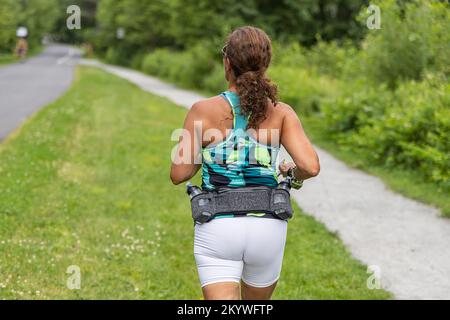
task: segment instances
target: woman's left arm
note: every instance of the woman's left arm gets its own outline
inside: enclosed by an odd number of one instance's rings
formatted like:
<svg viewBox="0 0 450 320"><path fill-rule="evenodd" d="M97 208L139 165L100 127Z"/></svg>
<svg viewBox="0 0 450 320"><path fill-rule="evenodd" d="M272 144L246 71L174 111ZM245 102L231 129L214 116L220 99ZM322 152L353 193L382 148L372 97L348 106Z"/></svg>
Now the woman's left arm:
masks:
<svg viewBox="0 0 450 320"><path fill-rule="evenodd" d="M203 120L201 116L200 108L200 103L197 103L192 106L187 115L184 123L183 132L180 137L176 152L173 156L170 175L171 181L176 185L189 180L197 173L201 166L201 157L202 135L201 129Z"/></svg>

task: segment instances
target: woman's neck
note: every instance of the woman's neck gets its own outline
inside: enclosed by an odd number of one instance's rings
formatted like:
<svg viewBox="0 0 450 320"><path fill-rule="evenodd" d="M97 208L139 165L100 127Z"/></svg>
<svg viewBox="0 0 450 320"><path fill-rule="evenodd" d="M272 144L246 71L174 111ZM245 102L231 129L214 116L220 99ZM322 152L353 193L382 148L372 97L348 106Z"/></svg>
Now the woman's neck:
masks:
<svg viewBox="0 0 450 320"><path fill-rule="evenodd" d="M228 91L231 91L237 93L237 89L235 84L233 83L229 83L228 87Z"/></svg>

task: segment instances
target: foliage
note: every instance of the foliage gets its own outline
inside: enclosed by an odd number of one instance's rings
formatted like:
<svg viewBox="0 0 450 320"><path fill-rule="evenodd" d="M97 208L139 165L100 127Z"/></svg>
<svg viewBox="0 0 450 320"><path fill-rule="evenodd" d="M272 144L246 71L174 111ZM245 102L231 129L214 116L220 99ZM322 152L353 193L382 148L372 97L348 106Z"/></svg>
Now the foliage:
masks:
<svg viewBox="0 0 450 320"><path fill-rule="evenodd" d="M211 73L218 64L216 58L212 55L201 45L197 45L188 51L175 51L167 49L158 49L147 55L145 57L142 64L142 69L149 74L153 74L177 83L184 86L188 86L196 88L201 88L205 83L205 76Z"/></svg>
<svg viewBox="0 0 450 320"><path fill-rule="evenodd" d="M169 2L162 0L151 1L129 0L103 0L99 2L97 15L98 33L95 40L99 50L112 50L117 60L121 62L129 61L131 56L138 53L147 51L158 46L163 46L169 43L167 34L169 29L171 7ZM122 27L125 33L123 38L117 38L117 30Z"/></svg>
<svg viewBox="0 0 450 320"><path fill-rule="evenodd" d="M92 41L95 35L96 19L98 0L58 0L58 18L54 24L51 33L54 39L60 42L69 43L80 43L84 41ZM76 5L80 7L81 12L81 29L69 30L66 26L66 21L69 15L67 12L67 8L72 5Z"/></svg>
<svg viewBox="0 0 450 320"><path fill-rule="evenodd" d="M16 38L16 26L15 17L18 13L18 7L15 0L0 0L0 51L7 52L12 52L14 47L14 43Z"/></svg>
<svg viewBox="0 0 450 320"><path fill-rule="evenodd" d="M0 51L6 52L10 52L13 50L16 39L16 29L20 26L25 26L28 30L28 41L31 47L39 44L43 36L51 30L58 16L57 3L58 0L24 0L20 1L12 0L0 0Z"/></svg>
<svg viewBox="0 0 450 320"><path fill-rule="evenodd" d="M450 18L449 3L429 1L413 1L399 5L395 0L388 0L379 2L382 14L381 29L369 32L363 45L367 53L366 63L368 76L375 82L386 82L390 87L394 87L399 81L412 79L420 80L425 70L430 69L437 72L443 72L448 76L450 72L450 36L448 30Z"/></svg>
<svg viewBox="0 0 450 320"><path fill-rule="evenodd" d="M110 48L127 56L161 47L169 47L173 49L189 49L200 42L209 41L223 41L224 36L234 28L246 24L255 25L264 29L275 39L285 42L300 42L306 45L315 43L318 35L327 40L349 37L356 40L360 38L364 29L359 28L356 22L356 16L361 6L368 1L362 0L303 1L289 0L279 1L272 0L243 2L232 0L215 1L205 0L171 0L167 1L113 0L101 0L98 7L97 22L99 32L95 40L97 47L101 52L106 52ZM125 38L120 40L116 39L116 32L117 28L123 28L127 31Z"/></svg>

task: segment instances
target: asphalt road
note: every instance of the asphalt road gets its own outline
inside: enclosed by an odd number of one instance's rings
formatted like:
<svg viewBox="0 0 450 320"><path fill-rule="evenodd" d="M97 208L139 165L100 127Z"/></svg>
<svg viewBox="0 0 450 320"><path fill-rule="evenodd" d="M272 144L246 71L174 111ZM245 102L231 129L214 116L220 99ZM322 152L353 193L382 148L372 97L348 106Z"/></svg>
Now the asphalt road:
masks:
<svg viewBox="0 0 450 320"><path fill-rule="evenodd" d="M69 46L52 44L46 47L42 53L21 63L16 63L9 65L0 67L0 140L2 140L17 127L27 118L42 107L52 102L62 95L71 85L74 75L74 69L79 60L80 54L79 50Z"/></svg>

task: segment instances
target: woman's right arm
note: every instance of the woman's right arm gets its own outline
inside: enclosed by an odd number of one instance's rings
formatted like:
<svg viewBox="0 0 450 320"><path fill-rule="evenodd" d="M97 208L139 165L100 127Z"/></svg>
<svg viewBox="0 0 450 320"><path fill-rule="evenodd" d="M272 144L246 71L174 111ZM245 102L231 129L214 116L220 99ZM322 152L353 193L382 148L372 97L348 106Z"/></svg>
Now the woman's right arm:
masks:
<svg viewBox="0 0 450 320"><path fill-rule="evenodd" d="M292 158L294 163L297 168L294 172L296 178L299 179L304 180L318 175L320 170L320 165L318 156L311 143L306 135L296 112L288 104L283 104L285 114L283 120L281 132L281 143ZM280 170L285 174L283 171L287 171L293 164L288 164L280 165Z"/></svg>

